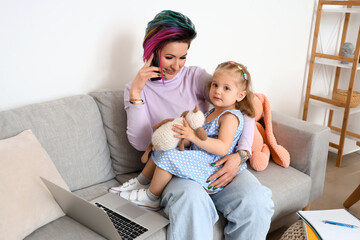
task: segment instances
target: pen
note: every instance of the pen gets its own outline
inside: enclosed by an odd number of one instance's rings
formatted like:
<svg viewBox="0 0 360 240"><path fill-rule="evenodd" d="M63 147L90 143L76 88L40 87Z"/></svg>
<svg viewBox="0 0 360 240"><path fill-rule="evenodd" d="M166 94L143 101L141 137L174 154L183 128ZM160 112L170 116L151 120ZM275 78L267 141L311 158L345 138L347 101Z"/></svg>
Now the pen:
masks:
<svg viewBox="0 0 360 240"><path fill-rule="evenodd" d="M332 221L326 220L322 221L327 224L331 224L344 227L353 228L359 228L359 227L354 225L342 223Z"/></svg>

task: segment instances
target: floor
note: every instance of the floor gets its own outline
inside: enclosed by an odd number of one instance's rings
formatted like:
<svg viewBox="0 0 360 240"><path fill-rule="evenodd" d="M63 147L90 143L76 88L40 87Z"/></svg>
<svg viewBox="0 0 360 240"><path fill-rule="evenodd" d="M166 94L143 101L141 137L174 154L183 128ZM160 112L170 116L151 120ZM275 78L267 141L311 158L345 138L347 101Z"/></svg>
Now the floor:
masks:
<svg viewBox="0 0 360 240"><path fill-rule="evenodd" d="M343 203L347 198L357 187L360 183L360 153L354 153L343 156L342 165L340 168L336 167L336 154L329 152L326 172L325 179L325 183L324 188L323 197L315 201L311 205L311 210L318 210L333 209L344 208ZM277 230L271 233L267 236L267 240L279 240L288 227L293 223L289 223L287 226ZM360 201L359 201L347 210L360 219Z"/></svg>

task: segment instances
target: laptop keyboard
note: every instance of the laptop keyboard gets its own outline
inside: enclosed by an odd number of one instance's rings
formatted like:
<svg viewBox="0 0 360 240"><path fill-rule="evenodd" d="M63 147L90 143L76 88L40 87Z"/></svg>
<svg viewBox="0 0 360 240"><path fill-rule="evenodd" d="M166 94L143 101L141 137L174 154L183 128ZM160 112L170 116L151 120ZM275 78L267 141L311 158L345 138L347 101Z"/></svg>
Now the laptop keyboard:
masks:
<svg viewBox="0 0 360 240"><path fill-rule="evenodd" d="M105 211L111 220L120 235L122 239L126 240L130 240L134 239L149 230L136 223L128 219L109 209L99 203L95 203L97 206Z"/></svg>

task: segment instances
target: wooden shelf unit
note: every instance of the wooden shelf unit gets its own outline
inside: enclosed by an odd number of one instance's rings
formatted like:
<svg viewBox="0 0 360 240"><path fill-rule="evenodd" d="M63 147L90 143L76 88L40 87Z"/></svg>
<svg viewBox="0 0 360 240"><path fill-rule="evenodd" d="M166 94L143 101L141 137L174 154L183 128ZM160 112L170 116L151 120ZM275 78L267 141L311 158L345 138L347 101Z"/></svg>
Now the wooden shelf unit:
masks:
<svg viewBox="0 0 360 240"><path fill-rule="evenodd" d="M339 54L335 55L320 53L316 50L318 43L320 24L322 12L332 12L345 14L340 46L345 42L350 21L350 15L360 13L360 0L336 1L329 1L319 0L317 8L315 25L309 69L304 105L303 116L303 120L307 120L310 100L320 102L330 106L328 122L327 124L333 132L337 132L339 136L338 139L332 137L329 142L330 150L333 149L337 150L337 157L336 166L341 167L342 156L346 153L351 152L351 150L344 151L344 147L346 138L351 138L360 139L360 134L348 131L347 128L350 113L360 111L351 111L350 105L353 95L357 71L360 70L359 62L360 48L360 25L359 27L354 54L353 57L343 57L339 46ZM336 67L333 89L333 95L338 89L341 69L350 69L351 71L347 92L346 103L341 103L335 99L312 94L311 93L311 89L315 63ZM338 110L343 108L343 116L341 129L332 125L334 110ZM356 143L353 145L359 147L359 141L351 140ZM335 144L336 139L339 142Z"/></svg>

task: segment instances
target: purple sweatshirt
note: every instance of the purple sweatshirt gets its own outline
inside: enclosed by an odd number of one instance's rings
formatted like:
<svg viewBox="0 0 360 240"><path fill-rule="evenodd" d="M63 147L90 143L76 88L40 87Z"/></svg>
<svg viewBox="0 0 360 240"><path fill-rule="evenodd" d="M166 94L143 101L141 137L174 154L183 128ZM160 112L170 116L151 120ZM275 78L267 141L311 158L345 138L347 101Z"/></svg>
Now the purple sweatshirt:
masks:
<svg viewBox="0 0 360 240"><path fill-rule="evenodd" d="M178 118L185 111L194 109L195 105L198 104L202 112L207 112L209 107L208 100L207 82L211 81L212 76L203 69L199 67L191 66L183 66L179 73L172 80L165 80L165 87L161 81L147 81L141 93L141 97L146 104L140 105L134 105L129 103L129 92L132 82L128 83L126 87L124 97L125 109L127 113L127 134L130 144L139 151L144 151L151 140L153 130L152 126L168 118ZM251 148L254 136L254 118L251 118L244 114L244 129L237 146L236 150L247 150L251 154Z"/></svg>

